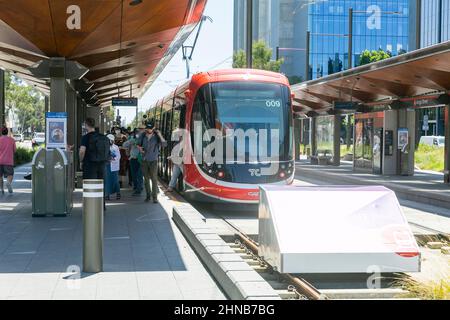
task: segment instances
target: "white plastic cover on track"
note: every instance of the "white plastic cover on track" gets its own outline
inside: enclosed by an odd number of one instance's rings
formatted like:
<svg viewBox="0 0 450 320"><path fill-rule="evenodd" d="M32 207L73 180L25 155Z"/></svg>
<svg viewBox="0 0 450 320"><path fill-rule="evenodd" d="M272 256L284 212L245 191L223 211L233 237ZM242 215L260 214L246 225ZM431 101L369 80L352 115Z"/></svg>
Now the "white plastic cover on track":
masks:
<svg viewBox="0 0 450 320"><path fill-rule="evenodd" d="M263 185L260 189L259 220L259 254L280 273L343 273L410 272L420 271L420 253L416 242L394 192L384 187L373 186L361 187L326 187L275 186Z"/></svg>

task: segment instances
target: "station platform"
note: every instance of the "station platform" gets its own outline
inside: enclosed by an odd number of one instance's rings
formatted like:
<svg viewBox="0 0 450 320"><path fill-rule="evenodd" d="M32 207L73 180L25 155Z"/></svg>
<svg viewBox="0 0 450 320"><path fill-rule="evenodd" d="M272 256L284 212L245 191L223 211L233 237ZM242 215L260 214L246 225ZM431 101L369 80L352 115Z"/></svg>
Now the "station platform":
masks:
<svg viewBox="0 0 450 320"><path fill-rule="evenodd" d="M443 174L426 171L415 170L415 176L385 176L353 171L353 167L351 162L341 162L341 166L337 167L333 166L311 165L309 160L301 160L296 162L296 177L306 179L310 178L328 182L330 184L359 185L382 185L394 191L399 199L412 201L428 205L436 206L450 210L450 186L443 183ZM448 217L450 217L450 211L448 211Z"/></svg>
<svg viewBox="0 0 450 320"><path fill-rule="evenodd" d="M172 201L160 194L160 204L145 203L143 198L132 197L129 190L122 191L122 200L108 202L105 214L104 239L104 272L93 274L79 273L82 263L82 197L81 190L76 191L72 215L61 218L31 218L31 183L22 177L31 171L30 165L16 168L14 195L0 195L0 299L126 299L199 300L226 299L225 295L200 261L172 220L171 215Z"/></svg>

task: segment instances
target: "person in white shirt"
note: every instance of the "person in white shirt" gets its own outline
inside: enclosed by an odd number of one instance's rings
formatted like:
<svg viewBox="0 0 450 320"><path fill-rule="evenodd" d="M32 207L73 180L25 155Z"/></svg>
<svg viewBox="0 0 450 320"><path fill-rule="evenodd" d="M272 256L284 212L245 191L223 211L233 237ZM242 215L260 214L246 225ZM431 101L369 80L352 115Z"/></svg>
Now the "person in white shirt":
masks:
<svg viewBox="0 0 450 320"><path fill-rule="evenodd" d="M120 200L121 196L120 191L119 175L120 165L120 161L121 157L119 147L115 143L115 139L114 135L110 134L106 136L110 141L111 147L110 145L111 159L106 165L105 188L105 199L110 201L110 195L116 193L116 199Z"/></svg>
<svg viewBox="0 0 450 320"><path fill-rule="evenodd" d="M172 161L172 174L171 179L169 183L169 188L168 186L167 192L173 192L176 187L176 185L178 181L179 176L183 173L183 164L174 162L171 155L167 158ZM172 137L180 135L180 128L173 130ZM177 146L181 146L182 142L182 136L181 136L178 142L174 147L174 148ZM182 154L176 156L180 157L182 160Z"/></svg>

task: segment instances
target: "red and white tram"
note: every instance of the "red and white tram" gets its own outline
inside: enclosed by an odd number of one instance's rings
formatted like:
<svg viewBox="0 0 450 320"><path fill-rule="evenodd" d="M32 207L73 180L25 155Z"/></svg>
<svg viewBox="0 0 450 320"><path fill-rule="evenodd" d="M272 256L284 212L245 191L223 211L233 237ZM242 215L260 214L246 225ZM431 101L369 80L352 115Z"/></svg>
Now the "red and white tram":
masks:
<svg viewBox="0 0 450 320"><path fill-rule="evenodd" d="M250 69L232 69L200 73L193 76L191 80L178 87L173 93L160 101L149 111L148 118L162 133L169 143L161 152L159 168L159 176L166 181L171 177L171 164L168 158L177 142L170 141L172 132L177 128L186 129L187 135L183 142L185 150L190 150L185 155L183 166L183 174L181 186L187 199L198 201L215 202L257 203L259 199L259 184L291 184L294 177L294 148L291 92L287 78L282 74L266 71ZM209 140L205 138L212 128L223 134L223 161L205 159L204 150ZM239 144L237 136L230 137L229 132L256 132L257 143L247 136L239 151ZM230 147L237 153L242 152L240 157L232 152L232 158L225 150ZM276 158L269 161L263 156L275 154ZM261 174L268 171L271 174Z"/></svg>

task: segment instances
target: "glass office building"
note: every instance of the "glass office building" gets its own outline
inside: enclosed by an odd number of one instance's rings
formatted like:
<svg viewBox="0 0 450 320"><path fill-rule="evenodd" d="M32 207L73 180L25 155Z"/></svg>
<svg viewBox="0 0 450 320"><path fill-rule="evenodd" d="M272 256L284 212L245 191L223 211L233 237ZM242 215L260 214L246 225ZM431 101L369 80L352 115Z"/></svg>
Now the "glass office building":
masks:
<svg viewBox="0 0 450 320"><path fill-rule="evenodd" d="M426 0L421 2L421 20L420 41L420 45L422 48L450 40L450 0Z"/></svg>
<svg viewBox="0 0 450 320"><path fill-rule="evenodd" d="M360 53L367 49L372 50L382 49L396 55L404 51L409 51L408 40L409 36L410 12L410 0L329 0L325 1L293 0L253 0L253 40L264 40L273 51L273 60L276 56L276 48L279 47L279 57L285 59L281 71L292 79L296 78L304 80L307 76L306 63L306 32L311 31L308 79L313 79L344 70L348 68L348 14L349 8L354 8L353 21L353 61L352 66L358 66ZM245 0L234 0L234 51L245 49L245 21L246 13Z"/></svg>
<svg viewBox="0 0 450 320"><path fill-rule="evenodd" d="M418 24L412 31L411 36L411 40L416 43L416 47L424 48L433 45L450 40L450 0L411 0L411 7L415 6L416 12L420 13L413 18L419 17ZM426 108L417 110L418 122L418 131L416 135L418 140L422 136L427 136L431 135L438 136L444 136L445 132L445 106L436 106L438 107Z"/></svg>
<svg viewBox="0 0 450 320"><path fill-rule="evenodd" d="M364 50L375 50L380 49L391 52L393 56L408 51L409 0L331 0L329 1L321 1L308 6L308 28L311 33L310 71L310 80L348 69L348 61L349 8L353 8L353 53L352 66L358 66L360 55Z"/></svg>
<svg viewBox="0 0 450 320"><path fill-rule="evenodd" d="M306 42L307 21L308 17L307 12L307 4L305 7L305 0L253 0L253 41L262 40L271 48L273 53L272 58L275 59L277 54L276 48L279 48L278 53L280 58L283 58L284 62L281 68L281 72L287 75L291 81L298 82L305 79L306 75L305 68L306 54L305 50ZM234 51L244 50L246 41L246 0L234 0Z"/></svg>

